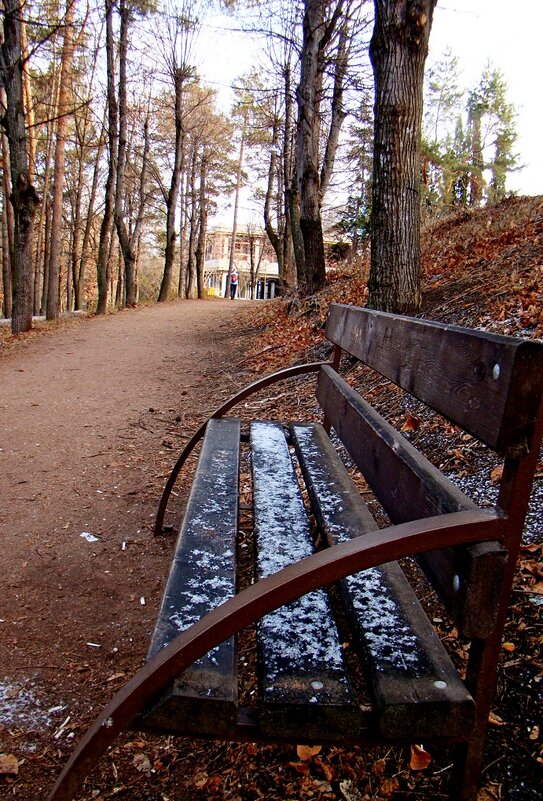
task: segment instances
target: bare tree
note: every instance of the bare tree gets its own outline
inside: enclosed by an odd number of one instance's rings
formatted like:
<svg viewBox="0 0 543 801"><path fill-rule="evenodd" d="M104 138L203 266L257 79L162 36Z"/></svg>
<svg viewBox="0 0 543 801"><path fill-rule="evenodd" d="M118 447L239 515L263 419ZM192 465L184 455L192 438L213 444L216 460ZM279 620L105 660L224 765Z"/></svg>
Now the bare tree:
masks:
<svg viewBox="0 0 543 801"><path fill-rule="evenodd" d="M96 314L106 314L108 305L109 289L111 277L110 254L114 215L116 169L118 146L118 111L115 87L115 63L113 21L113 14L114 0L105 0L106 20L107 95L108 121L109 130L108 143L108 168L105 191L104 211L101 224L97 262L98 301L96 310Z"/></svg>
<svg viewBox="0 0 543 801"><path fill-rule="evenodd" d="M300 205L300 226L304 246L303 263L298 263L298 281L303 292L312 293L322 287L325 279L325 258L322 229L321 208L324 194L328 185L333 167L341 125L345 115L343 108L344 83L347 66L348 27L344 12L345 0L338 0L331 9L327 0L304 0L303 38L301 60L300 79L297 91L298 119L296 146L297 185ZM323 82L327 56L331 43L337 32L337 36L331 108L331 122L327 137L324 158L320 157L321 135L321 105L323 98Z"/></svg>
<svg viewBox="0 0 543 801"><path fill-rule="evenodd" d="M70 101L69 80L73 56L74 34L73 24L75 13L75 0L66 0L66 6L63 29L63 44L61 58L58 103L58 117L56 123L55 161L53 185L52 223L49 262L46 316L48 320L57 319L59 314L59 286L63 220L63 198L65 175L65 146L68 117L68 109Z"/></svg>
<svg viewBox="0 0 543 801"><path fill-rule="evenodd" d="M184 106L186 87L190 80L194 79L195 72L190 62L198 28L198 20L191 16L192 4L186 0L182 0L181 9L175 9L169 26L167 40L165 44L165 56L168 75L172 83L174 94L174 126L175 132L174 159L169 190L166 196L166 238L164 270L158 301L167 301L171 289L175 259L176 221L176 212L181 181L181 174L185 160L186 124L186 110Z"/></svg>

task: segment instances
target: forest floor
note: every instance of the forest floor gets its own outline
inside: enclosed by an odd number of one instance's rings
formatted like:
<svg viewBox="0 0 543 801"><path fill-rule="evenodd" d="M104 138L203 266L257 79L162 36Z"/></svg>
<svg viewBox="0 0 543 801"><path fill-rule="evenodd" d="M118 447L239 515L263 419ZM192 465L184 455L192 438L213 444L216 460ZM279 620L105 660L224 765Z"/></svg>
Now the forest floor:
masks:
<svg viewBox="0 0 543 801"><path fill-rule="evenodd" d="M152 528L161 489L183 443L220 401L262 373L293 362L319 357L324 349L322 327L329 301L363 302L365 279L338 273L322 294L302 302L261 304L221 301L185 301L146 307L100 318L68 319L15 339L0 329L0 511L2 590L0 601L0 798L41 801L82 733L111 696L143 663L172 555L174 536L153 537ZM292 799L318 801L420 800L446 798L451 755L432 751L433 761L426 770L414 771L409 766L409 749L391 748L369 752L327 747L309 759L292 747L202 743L152 735L128 734L119 739L87 781L78 798L86 800L115 798L156 801L240 801ZM424 312L426 316L530 337L543 336L543 198L505 202L495 210L457 215L426 230L424 246ZM539 799L543 769L541 718L543 679L541 636L543 475L538 476L529 530L520 562L489 735L480 801ZM429 447L460 481L471 481L480 469L466 444L433 440ZM294 393L277 390L254 403L260 414L313 412L310 385Z"/></svg>

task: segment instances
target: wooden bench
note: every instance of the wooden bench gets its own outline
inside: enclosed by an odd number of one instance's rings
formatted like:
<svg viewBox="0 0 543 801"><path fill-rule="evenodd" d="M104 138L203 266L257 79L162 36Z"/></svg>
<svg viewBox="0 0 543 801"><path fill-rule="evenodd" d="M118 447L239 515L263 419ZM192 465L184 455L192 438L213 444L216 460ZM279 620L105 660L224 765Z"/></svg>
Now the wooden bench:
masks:
<svg viewBox="0 0 543 801"><path fill-rule="evenodd" d="M334 347L332 361L290 368L253 384L225 403L188 443L168 481L156 520L161 532L168 499L180 470L197 442L204 439L146 667L116 696L79 745L50 795L51 801L71 798L82 778L119 731L130 726L231 740L354 743L363 742L456 743L454 798L475 799L505 617L543 430L543 344L336 304L330 308L325 334ZM503 457L504 463L496 507L480 509L338 374L343 353L361 361ZM253 393L274 382L313 372L317 374L316 398L325 417L321 423L253 421L248 424L225 414ZM470 647L465 679L459 674L397 560L413 555ZM251 461L253 533L239 541L239 481L247 460ZM238 670L249 670L237 649L240 631L256 645L255 693L248 698L239 692ZM391 523L379 529L351 474L356 465ZM254 551L254 583L239 593L238 563L247 563L245 550ZM348 454L349 470L337 447Z"/></svg>

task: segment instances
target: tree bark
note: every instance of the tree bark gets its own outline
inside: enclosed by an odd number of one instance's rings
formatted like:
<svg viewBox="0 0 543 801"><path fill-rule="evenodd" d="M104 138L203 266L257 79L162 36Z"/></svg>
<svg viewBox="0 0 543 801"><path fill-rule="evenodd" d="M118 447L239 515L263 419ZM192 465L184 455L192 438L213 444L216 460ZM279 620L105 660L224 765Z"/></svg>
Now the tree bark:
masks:
<svg viewBox="0 0 543 801"><path fill-rule="evenodd" d="M373 182L371 260L369 283L369 307L402 313L418 311L421 302L420 283L420 148L424 68L434 8L438 0L375 0L375 24L370 46L370 57L373 69L375 86Z"/></svg>
<svg viewBox="0 0 543 801"><path fill-rule="evenodd" d="M126 179L127 135L127 93L126 76L129 22L129 9L126 4L125 0L120 0L119 4L120 22L119 55L119 87L118 120L119 124L115 198L114 207L114 220L123 258L125 279L124 284L125 291L124 298L126 306L132 307L136 305L137 299L137 291L135 279L136 268L135 264L136 260L134 244L129 234L124 217L123 207Z"/></svg>
<svg viewBox="0 0 543 801"><path fill-rule="evenodd" d="M0 65L6 97L6 109L3 122L9 142L12 193L11 198L14 214L13 291L12 318L12 333L17 334L32 329L33 283L32 253L34 218L39 201L37 193L30 179L25 124L25 112L23 100L23 65L21 39L22 16L20 3L16 0L4 0L4 35L0 50Z"/></svg>
<svg viewBox="0 0 543 801"><path fill-rule="evenodd" d="M191 205L188 246L187 250L186 289L186 297L190 298L194 297L196 284L195 265L195 257L197 238L197 229L198 225L197 218L196 181L197 157L197 150L195 146L192 156L192 161L189 182Z"/></svg>
<svg viewBox="0 0 543 801"><path fill-rule="evenodd" d="M106 0L106 44L107 66L107 96L109 131L109 153L108 172L105 191L105 198L104 213L101 225L97 265L98 300L96 314L105 314L107 310L109 289L111 274L110 257L115 195L116 166L118 147L118 111L115 90L114 70L113 7L114 0Z"/></svg>
<svg viewBox="0 0 543 801"><path fill-rule="evenodd" d="M242 179L242 172L244 152L246 128L246 116L243 120L240 145L239 154L236 171L236 180L231 243L225 293L226 298L230 297L230 281L231 275L234 269L235 251L235 246L237 234L238 219L239 201Z"/></svg>
<svg viewBox="0 0 543 801"><path fill-rule="evenodd" d="M198 241L196 251L196 266L197 288L198 299L202 299L205 297L204 288L204 277L205 249L207 230L207 225L208 211L206 193L207 167L207 161L205 149L201 159L200 175L199 202L199 228Z"/></svg>
<svg viewBox="0 0 543 801"><path fill-rule="evenodd" d="M2 131L3 185L3 195L2 236L3 240L2 257L3 297L3 314L5 318L11 318L12 312L12 280L14 245L14 225L13 208L10 199L11 193L9 147L7 136ZM5 106L5 93L1 92L4 96L1 100Z"/></svg>
<svg viewBox="0 0 543 801"><path fill-rule="evenodd" d="M331 111L331 124L327 137L323 165L319 170L319 150L321 142L321 109L323 78L327 51L343 13L344 0L337 0L328 19L325 14L328 4L325 0L305 0L300 76L297 92L298 112L298 123L296 145L296 165L300 211L300 228L304 244L304 254L303 265L298 261L301 255L299 248L297 254L298 280L302 293L309 294L318 291L325 283L325 257L322 228L321 208L324 192L328 184L334 161L341 126L344 116L342 102L346 63L347 22L344 22L340 35L334 70L334 87Z"/></svg>
<svg viewBox="0 0 543 801"><path fill-rule="evenodd" d="M166 231L166 240L164 270L158 300L160 302L167 301L171 287L175 257L175 242L176 236L175 221L177 202L180 184L181 170L183 159L184 133L183 128L183 97L184 83L187 76L184 67L175 68L173 77L175 104L175 142L174 163L170 187L167 198Z"/></svg>
<svg viewBox="0 0 543 801"><path fill-rule="evenodd" d="M325 261L320 212L319 163L319 145L320 129L319 106L319 79L320 41L324 28L324 0L305 0L305 11L303 23L303 38L300 80L297 92L298 110L298 122L296 152L298 191L300 200L300 227L304 243L304 264L298 266L298 281L303 294L311 294L323 285L325 278Z"/></svg>
<svg viewBox="0 0 543 801"><path fill-rule="evenodd" d="M63 233L63 198L65 167L65 147L68 117L69 91L69 77L73 55L73 24L75 12L75 0L67 0L64 21L64 34L61 61L58 103L58 113L55 150L55 162L53 184L52 224L46 314L48 321L59 317L59 293L60 267Z"/></svg>

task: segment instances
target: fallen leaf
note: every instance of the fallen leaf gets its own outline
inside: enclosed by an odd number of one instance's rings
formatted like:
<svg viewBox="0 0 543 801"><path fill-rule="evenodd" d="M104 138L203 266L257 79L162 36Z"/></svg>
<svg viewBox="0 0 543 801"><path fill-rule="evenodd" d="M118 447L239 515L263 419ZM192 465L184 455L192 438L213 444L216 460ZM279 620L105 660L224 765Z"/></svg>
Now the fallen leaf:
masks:
<svg viewBox="0 0 543 801"><path fill-rule="evenodd" d="M0 775L18 776L19 765L18 760L16 756L12 754L0 754Z"/></svg>
<svg viewBox="0 0 543 801"><path fill-rule="evenodd" d="M539 737L540 729L538 725L534 725L530 733L529 738L530 740L534 741L538 739Z"/></svg>
<svg viewBox="0 0 543 801"><path fill-rule="evenodd" d="M384 780L379 788L378 795L384 798L387 798L393 795L393 794L399 787L399 782L396 777L392 777Z"/></svg>
<svg viewBox="0 0 543 801"><path fill-rule="evenodd" d="M508 653L513 653L516 649L516 647L514 643L510 642L505 642L503 643L502 644L502 649Z"/></svg>
<svg viewBox="0 0 543 801"><path fill-rule="evenodd" d="M363 797L351 780L345 780L339 783L339 788L341 793L346 801L363 801Z"/></svg>
<svg viewBox="0 0 543 801"><path fill-rule="evenodd" d="M501 795L499 796L495 794L490 790L486 788L481 788L477 795L477 801L496 801Z"/></svg>
<svg viewBox="0 0 543 801"><path fill-rule="evenodd" d="M420 428L422 421L420 418L414 415L408 414L404 423L400 430L403 432L414 431L418 430Z"/></svg>
<svg viewBox="0 0 543 801"><path fill-rule="evenodd" d="M543 582L537 582L537 583L531 586L529 591L532 593L543 595Z"/></svg>
<svg viewBox="0 0 543 801"><path fill-rule="evenodd" d="M314 746L298 745L296 750L299 759L303 761L307 761L321 752L322 748L320 745Z"/></svg>
<svg viewBox="0 0 543 801"><path fill-rule="evenodd" d="M488 717L488 721L489 725L494 726L501 726L506 725L504 721L501 717L496 714L492 712L490 712Z"/></svg>
<svg viewBox="0 0 543 801"><path fill-rule="evenodd" d="M287 764L300 774L305 776L309 775L309 767L307 762L290 762Z"/></svg>
<svg viewBox="0 0 543 801"><path fill-rule="evenodd" d="M497 467L493 468L490 474L491 485L497 485L501 481L503 473L503 465L498 465Z"/></svg>
<svg viewBox="0 0 543 801"><path fill-rule="evenodd" d="M112 682L118 680L123 679L127 676L124 672L120 672L112 675L105 681L110 682Z"/></svg>
<svg viewBox="0 0 543 801"><path fill-rule="evenodd" d="M321 760L320 758L316 758L315 763L322 771L325 778L327 782L331 782L334 778L334 772L332 768Z"/></svg>
<svg viewBox="0 0 543 801"><path fill-rule="evenodd" d="M202 772L197 774L194 778L193 782L194 786L198 789L202 789L207 783L209 777L206 772Z"/></svg>
<svg viewBox="0 0 543 801"><path fill-rule="evenodd" d="M416 745L411 745L410 766L411 770L423 770L428 767L432 760L432 756L422 746Z"/></svg>
<svg viewBox="0 0 543 801"><path fill-rule="evenodd" d="M139 753L134 756L133 760L133 764L135 768L139 771L143 773L147 773L151 772L152 768L151 762L145 754Z"/></svg>
<svg viewBox="0 0 543 801"><path fill-rule="evenodd" d="M380 778L384 775L386 767L386 763L385 759L379 759L374 762L371 769L372 773Z"/></svg>

